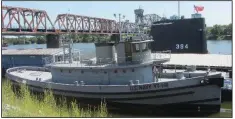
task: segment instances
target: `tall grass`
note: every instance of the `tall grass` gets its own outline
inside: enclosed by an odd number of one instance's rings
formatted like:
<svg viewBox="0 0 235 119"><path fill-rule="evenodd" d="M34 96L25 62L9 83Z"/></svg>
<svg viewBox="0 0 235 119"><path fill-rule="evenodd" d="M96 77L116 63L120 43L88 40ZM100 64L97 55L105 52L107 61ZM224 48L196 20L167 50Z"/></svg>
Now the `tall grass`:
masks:
<svg viewBox="0 0 235 119"><path fill-rule="evenodd" d="M31 94L26 85L21 85L18 91L16 88L12 88L12 84L8 81L4 81L3 83L2 81L2 116L5 117L109 117L108 112L105 104L103 103L96 109L89 107L88 109L79 107L77 102L76 101L72 101L68 105L68 103L65 98L60 98L59 101L56 101L51 91L45 91L43 96L41 95L37 95Z"/></svg>

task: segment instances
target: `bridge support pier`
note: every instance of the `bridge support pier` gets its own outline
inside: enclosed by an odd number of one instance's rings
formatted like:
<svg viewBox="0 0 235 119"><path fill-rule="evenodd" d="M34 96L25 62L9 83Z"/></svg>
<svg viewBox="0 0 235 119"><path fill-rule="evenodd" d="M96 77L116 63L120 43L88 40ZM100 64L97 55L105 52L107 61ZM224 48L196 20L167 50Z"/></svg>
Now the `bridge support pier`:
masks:
<svg viewBox="0 0 235 119"><path fill-rule="evenodd" d="M50 34L46 35L46 40L47 48L59 48L61 46L60 41L60 35L59 35Z"/></svg>
<svg viewBox="0 0 235 119"><path fill-rule="evenodd" d="M120 35L118 34L115 34L111 35L111 41L113 41L118 42L120 39Z"/></svg>

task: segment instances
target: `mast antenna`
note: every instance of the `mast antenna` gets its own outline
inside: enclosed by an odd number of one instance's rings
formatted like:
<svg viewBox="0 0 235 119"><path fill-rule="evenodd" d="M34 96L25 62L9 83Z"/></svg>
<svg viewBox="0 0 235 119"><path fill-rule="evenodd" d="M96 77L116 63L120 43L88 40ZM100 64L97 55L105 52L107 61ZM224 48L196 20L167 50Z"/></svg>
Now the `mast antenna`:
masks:
<svg viewBox="0 0 235 119"><path fill-rule="evenodd" d="M67 57L66 59L66 55L68 52L68 57L69 63L72 63L72 50L73 40L71 36L71 31L69 25L69 21L68 23L69 19L69 13L67 13L66 16L67 30L67 34L63 37L62 38L63 55L63 59L65 64ZM70 12L70 9L67 10Z"/></svg>

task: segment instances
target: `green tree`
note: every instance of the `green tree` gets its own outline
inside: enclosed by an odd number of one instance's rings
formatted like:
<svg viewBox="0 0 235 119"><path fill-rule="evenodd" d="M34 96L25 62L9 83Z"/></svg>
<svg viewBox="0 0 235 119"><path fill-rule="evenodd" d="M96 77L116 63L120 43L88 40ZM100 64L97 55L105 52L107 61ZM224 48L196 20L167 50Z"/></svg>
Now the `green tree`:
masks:
<svg viewBox="0 0 235 119"><path fill-rule="evenodd" d="M205 32L206 36L206 39L215 40L231 40L232 38L232 24L228 24L230 25L215 25L212 27L207 27Z"/></svg>
<svg viewBox="0 0 235 119"><path fill-rule="evenodd" d="M34 37L30 38L31 45L32 44L37 43L37 38L35 37Z"/></svg>
<svg viewBox="0 0 235 119"><path fill-rule="evenodd" d="M224 35L232 35L232 24L230 23L229 25L225 26L224 33Z"/></svg>
<svg viewBox="0 0 235 119"><path fill-rule="evenodd" d="M218 36L221 35L222 31L222 30L221 26L217 25L214 25L210 32L214 35Z"/></svg>
<svg viewBox="0 0 235 119"><path fill-rule="evenodd" d="M37 37L37 44L45 44L46 42L46 41L45 37L41 36L37 36L36 39Z"/></svg>

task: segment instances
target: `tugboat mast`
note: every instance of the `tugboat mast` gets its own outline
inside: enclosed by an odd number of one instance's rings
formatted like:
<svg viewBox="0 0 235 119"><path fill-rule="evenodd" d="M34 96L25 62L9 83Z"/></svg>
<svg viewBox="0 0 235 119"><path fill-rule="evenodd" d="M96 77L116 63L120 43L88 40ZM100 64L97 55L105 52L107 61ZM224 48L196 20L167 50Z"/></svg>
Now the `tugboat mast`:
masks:
<svg viewBox="0 0 235 119"><path fill-rule="evenodd" d="M117 20L119 24L119 41L121 41L122 37L121 39L122 34L122 32L121 34L123 24L121 23L121 19L124 19L125 19L125 16L123 14L122 18L121 18L121 14L119 12L118 19L115 13L114 16L114 17L119 20Z"/></svg>
<svg viewBox="0 0 235 119"><path fill-rule="evenodd" d="M67 52L68 54L68 59L69 63L72 63L73 61L72 56L73 58L72 54L72 50L73 40L71 36L71 29L70 31L69 27L67 27L67 34L62 37L61 44L62 42L63 52L63 60L65 64L67 58L66 57ZM66 19L67 26L69 26L69 21L68 23L69 18L69 14L67 12Z"/></svg>

